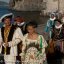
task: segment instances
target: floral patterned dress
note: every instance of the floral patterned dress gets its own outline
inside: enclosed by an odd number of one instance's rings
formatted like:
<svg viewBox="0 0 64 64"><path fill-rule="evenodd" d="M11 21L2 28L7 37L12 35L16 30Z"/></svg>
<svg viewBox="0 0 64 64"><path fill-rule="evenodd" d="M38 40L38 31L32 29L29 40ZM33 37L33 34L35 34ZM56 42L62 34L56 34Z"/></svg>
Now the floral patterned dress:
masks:
<svg viewBox="0 0 64 64"><path fill-rule="evenodd" d="M24 64L44 64L42 63L46 60L45 47L47 47L47 44L42 35L39 35L37 39L35 40L28 39L28 35L27 33L24 37L23 46L22 50L24 55L23 56L24 60Z"/></svg>

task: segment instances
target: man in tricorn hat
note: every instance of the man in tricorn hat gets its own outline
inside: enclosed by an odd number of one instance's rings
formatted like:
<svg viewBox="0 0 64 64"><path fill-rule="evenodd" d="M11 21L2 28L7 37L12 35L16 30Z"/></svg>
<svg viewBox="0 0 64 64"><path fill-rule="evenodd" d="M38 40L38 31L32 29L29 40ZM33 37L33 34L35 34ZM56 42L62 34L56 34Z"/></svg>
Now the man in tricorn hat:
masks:
<svg viewBox="0 0 64 64"><path fill-rule="evenodd" d="M17 52L17 45L18 45L21 40L22 42L23 35L20 28L18 28L12 25L11 24L12 19L13 15L12 13L8 13L10 14L6 14L2 16L0 20L3 22L4 22L5 26L0 29L0 45L2 49L1 48L1 53L5 55L4 56L5 64L15 64L16 60L16 56L18 55Z"/></svg>

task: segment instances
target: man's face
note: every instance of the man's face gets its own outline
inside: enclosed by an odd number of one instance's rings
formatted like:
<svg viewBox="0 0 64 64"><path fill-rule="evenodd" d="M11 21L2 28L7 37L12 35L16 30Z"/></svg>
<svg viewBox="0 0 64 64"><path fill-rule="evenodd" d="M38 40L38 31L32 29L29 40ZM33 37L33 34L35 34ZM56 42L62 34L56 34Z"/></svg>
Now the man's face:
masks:
<svg viewBox="0 0 64 64"><path fill-rule="evenodd" d="M10 18L6 18L4 21L5 25L8 26L10 25Z"/></svg>
<svg viewBox="0 0 64 64"><path fill-rule="evenodd" d="M52 20L55 16L53 15L51 15Z"/></svg>
<svg viewBox="0 0 64 64"><path fill-rule="evenodd" d="M20 19L19 17L15 19L16 23L19 24L21 23L21 17Z"/></svg>

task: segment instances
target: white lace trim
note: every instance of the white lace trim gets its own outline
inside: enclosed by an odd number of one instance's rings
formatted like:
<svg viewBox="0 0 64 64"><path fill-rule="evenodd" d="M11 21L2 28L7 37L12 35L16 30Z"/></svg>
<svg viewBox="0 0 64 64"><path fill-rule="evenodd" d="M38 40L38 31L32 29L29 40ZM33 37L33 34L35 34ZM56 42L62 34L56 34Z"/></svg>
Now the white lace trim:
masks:
<svg viewBox="0 0 64 64"><path fill-rule="evenodd" d="M55 24L55 28L58 29L62 27L62 24L58 26L56 25Z"/></svg>

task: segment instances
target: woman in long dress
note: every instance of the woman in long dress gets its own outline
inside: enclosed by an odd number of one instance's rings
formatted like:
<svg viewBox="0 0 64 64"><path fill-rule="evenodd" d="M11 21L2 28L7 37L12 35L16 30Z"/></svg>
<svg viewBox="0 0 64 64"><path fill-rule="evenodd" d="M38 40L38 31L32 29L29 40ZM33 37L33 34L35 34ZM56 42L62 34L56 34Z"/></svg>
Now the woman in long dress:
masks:
<svg viewBox="0 0 64 64"><path fill-rule="evenodd" d="M23 43L22 52L20 55L21 55L21 59L23 59L25 61L22 63L27 64L42 64L46 61L46 57L45 48L47 47L47 43L42 35L37 34L36 30L34 29L38 26L33 22L29 22L26 27L28 32L24 37Z"/></svg>

